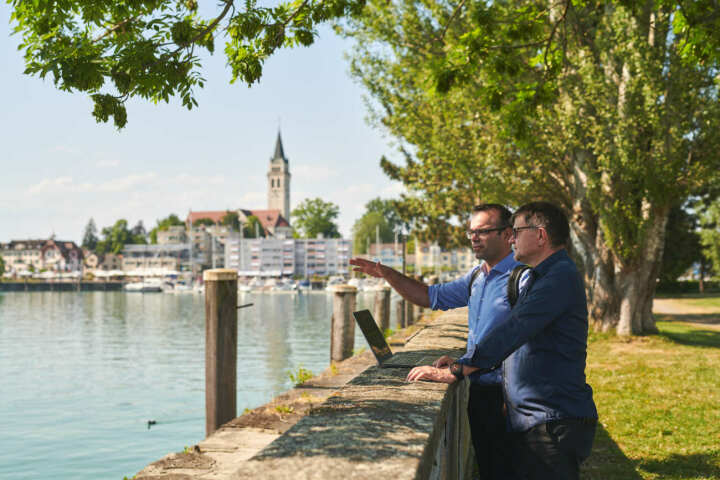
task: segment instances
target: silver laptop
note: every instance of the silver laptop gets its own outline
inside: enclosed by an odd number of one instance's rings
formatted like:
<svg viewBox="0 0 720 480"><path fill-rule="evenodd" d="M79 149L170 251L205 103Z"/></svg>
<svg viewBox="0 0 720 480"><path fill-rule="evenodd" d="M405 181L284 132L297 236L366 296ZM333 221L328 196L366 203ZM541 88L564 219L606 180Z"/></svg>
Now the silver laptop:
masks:
<svg viewBox="0 0 720 480"><path fill-rule="evenodd" d="M377 361L379 368L411 368L422 365L430 365L438 357L422 352L402 352L402 359L400 362L393 354L383 335L369 310L360 310L352 313Z"/></svg>

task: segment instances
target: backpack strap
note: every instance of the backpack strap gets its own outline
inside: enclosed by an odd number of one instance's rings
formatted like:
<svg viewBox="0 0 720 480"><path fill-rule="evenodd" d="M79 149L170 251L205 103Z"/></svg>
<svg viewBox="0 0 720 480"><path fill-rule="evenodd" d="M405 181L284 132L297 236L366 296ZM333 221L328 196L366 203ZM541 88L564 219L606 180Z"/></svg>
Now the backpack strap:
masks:
<svg viewBox="0 0 720 480"><path fill-rule="evenodd" d="M519 295L520 285L520 281L524 272L531 269L531 267L527 265L517 265L511 272L508 279L507 288L507 294L509 303L512 309L516 303L518 299Z"/></svg>
<svg viewBox="0 0 720 480"><path fill-rule="evenodd" d="M468 286L468 301L471 295L472 289L473 284L480 272L482 268L483 267L479 266L472 272Z"/></svg>

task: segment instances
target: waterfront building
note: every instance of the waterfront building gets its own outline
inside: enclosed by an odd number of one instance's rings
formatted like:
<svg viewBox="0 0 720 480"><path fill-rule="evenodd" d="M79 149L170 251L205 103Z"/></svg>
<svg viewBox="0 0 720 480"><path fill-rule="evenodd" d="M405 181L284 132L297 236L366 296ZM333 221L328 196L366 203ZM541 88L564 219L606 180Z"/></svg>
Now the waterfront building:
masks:
<svg viewBox="0 0 720 480"><path fill-rule="evenodd" d="M228 267L232 268L233 263L225 260L227 241L230 236L237 237L241 234L229 226L222 224L223 218L230 213L236 213L241 228L249 222L250 217L257 218L259 225L253 235L282 240L292 237L292 229L288 220L290 212L290 176L288 160L285 155L279 131L274 154L271 158L268 173L268 209L246 209L190 211L186 219L185 232L189 242L192 242L193 256L197 261L196 269ZM178 233L165 233L169 237L180 237ZM266 248L275 249L272 242L268 242ZM158 243L160 243L160 233L158 233ZM168 240L164 243L174 243Z"/></svg>
<svg viewBox="0 0 720 480"><path fill-rule="evenodd" d="M402 267L402 243L372 243L371 242L367 258L375 262L379 261L383 264L398 269ZM406 258L406 263L408 263L409 258Z"/></svg>
<svg viewBox="0 0 720 480"><path fill-rule="evenodd" d="M101 271L122 270L122 255L110 253L104 254L99 254L87 249L83 249L84 263L85 270L90 272L97 271Z"/></svg>
<svg viewBox="0 0 720 480"><path fill-rule="evenodd" d="M176 275L183 271L188 271L190 264L190 243L184 244L170 244L158 245L136 244L129 244L125 246L122 252L122 270L129 276L136 275L140 276L147 275Z"/></svg>
<svg viewBox="0 0 720 480"><path fill-rule="evenodd" d="M471 248L447 249L441 247L436 243L423 243L416 246L415 257L415 265L418 270L426 270L466 272L478 263Z"/></svg>
<svg viewBox="0 0 720 480"><path fill-rule="evenodd" d="M250 277L263 276L296 276L309 277L314 275L323 276L347 274L352 250L352 242L346 239L300 239L271 237L267 238L244 238L238 233L233 233L227 239L225 246L226 267L237 269L240 276Z"/></svg>
<svg viewBox="0 0 720 480"><path fill-rule="evenodd" d="M83 251L72 241L61 241L52 238L45 240L34 239L22 240L13 240L6 244L0 244L0 253L6 266L6 273L16 274L35 271L48 270L62 272L78 272L82 271Z"/></svg>
<svg viewBox="0 0 720 480"><path fill-rule="evenodd" d="M184 244L188 243L188 237L186 227L181 225L173 225L164 230L159 230L157 233L157 245L180 244Z"/></svg>

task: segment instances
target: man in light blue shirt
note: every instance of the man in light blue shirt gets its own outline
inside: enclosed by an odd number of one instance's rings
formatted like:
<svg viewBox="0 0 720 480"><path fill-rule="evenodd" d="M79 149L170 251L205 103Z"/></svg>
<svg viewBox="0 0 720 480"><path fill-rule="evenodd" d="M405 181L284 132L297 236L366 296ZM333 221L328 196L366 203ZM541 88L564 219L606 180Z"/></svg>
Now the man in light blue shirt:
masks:
<svg viewBox="0 0 720 480"><path fill-rule="evenodd" d="M509 315L511 309L507 295L507 284L510 273L519 263L513 258L511 243L512 236L510 211L501 204L484 204L474 208L467 236L477 258L484 261L482 265L474 268L461 278L445 284L426 286L382 264L354 258L350 262L356 270L377 277L383 278L406 299L421 306L441 310L468 306L468 350L462 358L472 358L475 346L483 337L485 333L504 321ZM511 459L508 454L506 424L503 409L504 402L501 373L498 369L490 372L470 375L471 384L468 411L473 443L482 478L504 480L512 477L510 470ZM450 382L455 379L447 368L455 360L444 355L431 366L417 367L418 375L427 380Z"/></svg>

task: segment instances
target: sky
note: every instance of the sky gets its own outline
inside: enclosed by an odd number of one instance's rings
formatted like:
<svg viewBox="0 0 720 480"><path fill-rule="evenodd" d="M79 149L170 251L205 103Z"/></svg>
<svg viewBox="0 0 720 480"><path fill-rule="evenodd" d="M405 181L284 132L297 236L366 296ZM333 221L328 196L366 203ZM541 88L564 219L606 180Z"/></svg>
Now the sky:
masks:
<svg viewBox="0 0 720 480"><path fill-rule="evenodd" d="M343 236L350 236L352 223L364 213L365 202L376 197L395 198L403 191L400 183L389 180L378 166L382 154L397 160L391 139L367 124L363 89L348 75L349 65L344 56L352 44L322 27L318 41L310 48L286 50L267 60L260 85L230 84L230 70L225 64L222 45L218 41L215 54L204 61L205 88L195 92L200 107L187 111L176 98L166 105L139 100L128 101L128 125L120 132L110 123L97 123L91 115L92 104L85 94L60 92L51 81L23 75L24 63L17 46L21 37L10 35L10 6L0 2L0 90L2 110L0 125L0 243L15 239L46 238L55 233L57 239L80 242L88 219L93 218L99 229L125 218L132 227L141 219L148 230L171 212L185 218L189 210L267 209L267 172L279 127L291 175L291 209L307 198L319 197L339 205L338 225Z"/></svg>

